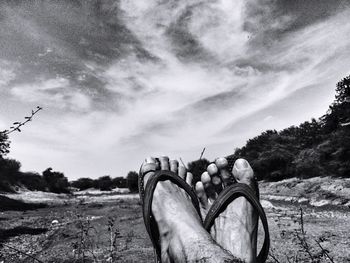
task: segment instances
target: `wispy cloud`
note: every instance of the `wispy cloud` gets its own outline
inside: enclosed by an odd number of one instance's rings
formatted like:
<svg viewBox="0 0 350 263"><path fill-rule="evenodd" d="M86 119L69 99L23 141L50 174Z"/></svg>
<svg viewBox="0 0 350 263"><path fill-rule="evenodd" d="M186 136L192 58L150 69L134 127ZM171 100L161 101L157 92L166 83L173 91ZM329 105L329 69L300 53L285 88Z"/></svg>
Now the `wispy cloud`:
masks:
<svg viewBox="0 0 350 263"><path fill-rule="evenodd" d="M46 2L24 3L15 5L2 4L5 30L0 31L0 37L5 40L1 59L17 67L9 67L0 63L0 76L4 75L0 84L7 88L0 92L8 102L21 102L25 107L38 104L45 106L45 110L26 132L13 138L13 156L21 160L25 168L41 170L47 162L56 166L70 176L99 176L104 174L123 175L130 169L136 169L143 158L150 154L168 154L190 160L198 157L202 147L207 146L208 158L230 153L247 139L268 128L283 128L324 112L334 93L332 88L339 79L349 73L350 42L347 37L350 32L350 25L346 22L350 12L343 0L330 5L325 1L312 5L304 2L280 4L275 1L193 1L136 1L124 0L117 3L96 1L73 4L69 1L60 3ZM313 100L313 107L308 107L307 100ZM40 156L43 160L40 164L34 160ZM311 7L318 10L309 13ZM48 154L43 154L49 147Z"/></svg>

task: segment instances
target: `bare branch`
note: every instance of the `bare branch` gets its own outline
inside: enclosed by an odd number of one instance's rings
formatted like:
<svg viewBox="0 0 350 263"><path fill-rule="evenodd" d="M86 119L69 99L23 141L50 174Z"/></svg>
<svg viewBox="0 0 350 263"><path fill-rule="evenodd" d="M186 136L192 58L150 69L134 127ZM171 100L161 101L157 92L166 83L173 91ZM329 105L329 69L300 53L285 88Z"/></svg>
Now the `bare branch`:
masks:
<svg viewBox="0 0 350 263"><path fill-rule="evenodd" d="M334 263L334 262L333 258L329 255L326 249L324 249L320 243L320 241L319 243L316 239L315 241L318 245L322 251L323 254L327 256L327 257L330 261L330 262Z"/></svg>
<svg viewBox="0 0 350 263"><path fill-rule="evenodd" d="M39 112L39 111L43 109L42 107L38 106L37 106L36 110L32 110L30 116L26 116L25 119L25 121L21 122L15 122L14 121L13 126L11 126L9 130L5 130L1 132L6 135L7 135L11 133L16 131L21 132L20 126L21 127L23 126L32 120L33 116Z"/></svg>

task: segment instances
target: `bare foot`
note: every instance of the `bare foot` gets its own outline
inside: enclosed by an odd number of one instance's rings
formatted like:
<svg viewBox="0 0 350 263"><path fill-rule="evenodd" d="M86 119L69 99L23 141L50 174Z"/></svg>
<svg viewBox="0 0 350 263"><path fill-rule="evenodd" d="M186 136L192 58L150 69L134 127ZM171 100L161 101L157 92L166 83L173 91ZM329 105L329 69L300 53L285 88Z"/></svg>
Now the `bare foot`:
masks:
<svg viewBox="0 0 350 263"><path fill-rule="evenodd" d="M170 181L168 180L158 182L154 192L152 206L152 212L159 230L161 253L161 262L237 262L231 254L223 249L215 242L207 231L203 228L201 219L193 205L188 194L182 189ZM154 173L153 171L148 172L150 167L163 170L170 170L177 174L184 179L190 184L192 180L192 175L186 172L185 167L179 167L177 161L171 161L166 157L161 157L158 163L155 158L147 158L141 168L141 172L145 174L144 181L144 186Z"/></svg>
<svg viewBox="0 0 350 263"><path fill-rule="evenodd" d="M256 258L257 242L258 216L251 204L243 197L239 197L233 201L227 206L226 210L219 215L211 229L211 234L215 241L225 249L229 250L233 255L247 262L254 262ZM204 217L222 189L236 182L242 183L250 186L258 196L258 189L257 184L254 178L254 174L252 169L247 161L243 159L236 160L232 172L228 171L228 164L226 158L218 158L215 163L208 166L207 171L202 174L201 181L197 182L195 187L197 195L200 201L202 215Z"/></svg>

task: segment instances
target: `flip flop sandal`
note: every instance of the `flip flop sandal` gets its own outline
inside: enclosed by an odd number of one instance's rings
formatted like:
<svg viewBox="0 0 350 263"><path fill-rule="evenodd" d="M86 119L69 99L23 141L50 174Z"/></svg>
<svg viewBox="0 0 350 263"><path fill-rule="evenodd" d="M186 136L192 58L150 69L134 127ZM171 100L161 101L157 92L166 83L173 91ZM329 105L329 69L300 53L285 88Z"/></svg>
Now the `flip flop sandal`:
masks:
<svg viewBox="0 0 350 263"><path fill-rule="evenodd" d="M266 215L257 197L253 191L248 185L240 183L236 183L223 189L222 191L214 202L209 210L204 222L204 227L210 234L210 230L215 220L227 207L232 201L241 196L245 197L256 210L262 222L265 234L264 241L263 245L259 254L256 259L256 263L262 263L266 261L269 252L270 240L267 220Z"/></svg>
<svg viewBox="0 0 350 263"><path fill-rule="evenodd" d="M199 202L195 193L193 190L183 179L173 172L164 170L156 170L156 165L152 166L154 164L147 164L150 165L149 169L142 169L145 171L140 170L138 183L139 187L139 192L142 205L144 222L148 233L152 242L154 248L155 258L155 262L161 262L161 250L160 245L159 232L158 227L151 210L152 206L153 196L154 191L158 182L163 181L170 180L170 181L186 191L186 192L191 198L193 204L202 222L202 219L199 206ZM144 175L149 172L154 172L155 174L150 177L147 182L146 187L144 187Z"/></svg>

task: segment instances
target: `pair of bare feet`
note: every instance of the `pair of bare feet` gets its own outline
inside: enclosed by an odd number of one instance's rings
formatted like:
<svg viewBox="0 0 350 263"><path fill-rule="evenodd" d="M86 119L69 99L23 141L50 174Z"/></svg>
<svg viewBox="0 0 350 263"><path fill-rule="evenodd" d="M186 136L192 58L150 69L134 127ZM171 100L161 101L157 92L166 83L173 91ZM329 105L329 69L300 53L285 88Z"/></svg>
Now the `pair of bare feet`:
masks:
<svg viewBox="0 0 350 263"><path fill-rule="evenodd" d="M155 220L158 226L162 262L254 262L256 258L257 240L258 216L252 206L244 197L240 197L231 202L224 211L215 220L210 233L205 230L201 219L192 203L189 195L181 188L167 179L157 183L154 191L151 209ZM257 193L257 187L252 169L247 161L239 158L235 163L231 173L228 169L228 164L225 158L218 158L215 163L208 166L207 171L201 175L201 180L193 186L193 175L183 167L178 165L176 160L170 160L166 157L156 159L151 157L146 159L140 170L145 174L143 181L145 187L148 181L154 174L154 170L147 172L148 166L152 165L158 170L170 170L186 181L187 184L194 188L199 200L202 218L204 218L221 190L236 181L248 185Z"/></svg>

